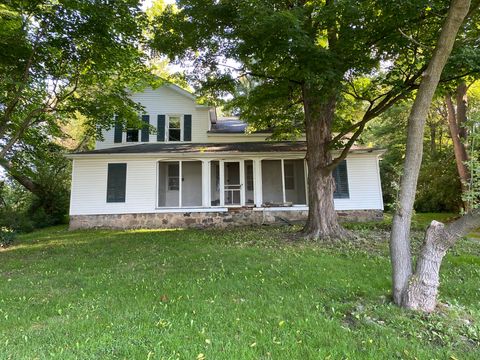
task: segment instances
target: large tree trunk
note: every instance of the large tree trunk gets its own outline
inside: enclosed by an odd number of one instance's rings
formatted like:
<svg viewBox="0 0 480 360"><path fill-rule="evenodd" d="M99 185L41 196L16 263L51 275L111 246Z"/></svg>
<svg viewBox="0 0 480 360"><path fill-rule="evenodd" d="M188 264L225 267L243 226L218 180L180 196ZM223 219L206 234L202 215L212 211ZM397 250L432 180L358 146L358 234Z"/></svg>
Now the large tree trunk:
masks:
<svg viewBox="0 0 480 360"><path fill-rule="evenodd" d="M307 152L308 176L308 188L309 212L307 222L303 230L304 236L311 239L323 239L342 238L346 235L346 231L339 225L336 212L335 213L333 196L335 184L332 174L332 170L327 166L331 164L332 158L329 146L332 139L331 127L335 110L336 100L336 96L332 95L326 101L311 94L308 88L304 88L303 94L306 125Z"/></svg>
<svg viewBox="0 0 480 360"><path fill-rule="evenodd" d="M410 278L402 298L402 306L412 309L427 312L431 312L436 308L439 283L439 272L442 261L448 249L461 237L480 226L480 214L478 211L464 216L452 223L446 226L439 222L433 220L426 232L424 242L417 263L415 272Z"/></svg>
<svg viewBox="0 0 480 360"><path fill-rule="evenodd" d="M464 143L467 135L465 125L467 118L466 114L467 110L467 85L463 82L456 88L456 110L452 101L452 97L449 93L445 97L445 101L447 109L447 117L450 133L454 147L454 153L458 172L462 187L462 192L465 192L470 178L470 172L466 164L468 160L468 154ZM465 210L469 210L467 204L464 205Z"/></svg>
<svg viewBox="0 0 480 360"><path fill-rule="evenodd" d="M412 273L412 263L409 237L410 233L411 220L419 172L422 160L423 150L423 143L425 123L432 100L442 72L453 47L456 35L469 9L470 0L452 0L450 8L432 57L421 81L408 121L408 132L405 161L396 211L393 220L390 247L392 265L393 295L394 302L402 306L402 298Z"/></svg>

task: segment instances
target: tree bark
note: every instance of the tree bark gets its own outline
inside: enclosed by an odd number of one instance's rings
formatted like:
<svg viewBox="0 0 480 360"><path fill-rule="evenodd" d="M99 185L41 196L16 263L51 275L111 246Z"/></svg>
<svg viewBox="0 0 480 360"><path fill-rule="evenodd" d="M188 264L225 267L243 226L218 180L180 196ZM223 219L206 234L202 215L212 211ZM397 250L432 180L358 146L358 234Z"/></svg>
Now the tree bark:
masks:
<svg viewBox="0 0 480 360"><path fill-rule="evenodd" d="M402 306L410 309L431 312L436 308L439 283L439 272L442 261L447 251L458 239L467 234L472 230L480 226L480 212L477 211L466 215L446 226L439 222L433 220L426 232L424 242L417 263L415 272L410 278L402 299Z"/></svg>
<svg viewBox="0 0 480 360"><path fill-rule="evenodd" d="M331 166L332 158L331 152L329 146L332 139L331 127L335 110L336 100L336 95L331 95L326 101L318 97L313 95L308 87L304 86L303 93L305 117L306 121L307 154L308 174L308 184L309 188L308 195L309 212L307 221L303 231L305 237L311 239L340 239L346 236L347 232L338 222L337 215L335 211L333 195L335 187Z"/></svg>
<svg viewBox="0 0 480 360"><path fill-rule="evenodd" d="M402 305L402 298L412 274L412 265L410 243L409 239L412 214L419 172L422 160L425 123L432 100L442 72L450 54L458 31L469 9L470 0L452 0L448 13L431 60L424 74L408 119L408 130L405 162L397 206L393 220L390 244L390 251L392 264L393 296L395 304Z"/></svg>
<svg viewBox="0 0 480 360"><path fill-rule="evenodd" d="M35 182L26 176L16 171L14 167L9 161L4 158L0 158L0 166L4 168L12 178L16 180L19 184L32 193L37 195L41 193L42 190L40 185Z"/></svg>
<svg viewBox="0 0 480 360"><path fill-rule="evenodd" d="M467 107L467 85L463 82L456 88L456 110L453 104L452 97L450 94L445 96L445 101L447 109L447 119L450 133L454 147L454 152L458 174L461 181L462 188L462 192L465 192L470 178L470 172L466 164L468 160L468 154L464 143L466 139L467 133L465 128ZM469 207L464 203L465 211Z"/></svg>

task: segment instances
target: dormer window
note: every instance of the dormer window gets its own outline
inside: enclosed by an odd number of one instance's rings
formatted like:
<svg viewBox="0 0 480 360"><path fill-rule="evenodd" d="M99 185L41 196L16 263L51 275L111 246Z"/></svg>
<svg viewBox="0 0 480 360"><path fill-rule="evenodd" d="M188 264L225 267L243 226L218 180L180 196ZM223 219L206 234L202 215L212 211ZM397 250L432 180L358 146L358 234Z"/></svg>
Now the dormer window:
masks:
<svg viewBox="0 0 480 360"><path fill-rule="evenodd" d="M168 119L168 141L181 141L181 133L182 135L181 126L181 120L180 116L174 115L176 116L169 116Z"/></svg>
<svg viewBox="0 0 480 360"><path fill-rule="evenodd" d="M139 130L134 128L128 128L126 132L126 141L129 142L138 142L139 140Z"/></svg>

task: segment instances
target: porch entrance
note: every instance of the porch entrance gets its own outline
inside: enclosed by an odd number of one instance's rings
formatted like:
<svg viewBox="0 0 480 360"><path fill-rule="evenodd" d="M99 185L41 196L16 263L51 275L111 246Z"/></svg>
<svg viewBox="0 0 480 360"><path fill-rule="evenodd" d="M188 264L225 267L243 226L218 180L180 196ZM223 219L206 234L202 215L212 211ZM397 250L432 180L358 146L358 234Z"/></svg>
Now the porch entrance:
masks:
<svg viewBox="0 0 480 360"><path fill-rule="evenodd" d="M228 162L224 162L224 202L225 206L232 206L241 205L241 194L243 185L241 180L240 171L240 161L230 161Z"/></svg>
<svg viewBox="0 0 480 360"><path fill-rule="evenodd" d="M211 206L230 206L228 207L242 206L249 203L251 198L253 203L253 184L250 193L246 195L250 198L246 201L245 187L245 183L248 183L247 172L245 168L250 161L238 160L212 160L210 168L211 168L210 180Z"/></svg>

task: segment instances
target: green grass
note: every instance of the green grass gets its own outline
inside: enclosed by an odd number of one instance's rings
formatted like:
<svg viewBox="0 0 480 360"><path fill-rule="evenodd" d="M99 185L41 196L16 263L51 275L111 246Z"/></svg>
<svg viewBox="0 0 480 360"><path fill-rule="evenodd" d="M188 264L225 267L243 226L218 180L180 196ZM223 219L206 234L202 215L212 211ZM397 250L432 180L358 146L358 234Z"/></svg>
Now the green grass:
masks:
<svg viewBox="0 0 480 360"><path fill-rule="evenodd" d="M442 271L441 301L449 306L436 314L424 315L402 310L392 305L389 300L390 272L385 232L357 226L358 240L343 244L292 243L286 240L298 229L285 227L242 228L233 230L115 231L68 231L62 227L51 228L21 236L10 248L0 252L0 359L198 359L241 359L480 359L480 244L463 239L445 261Z"/></svg>

